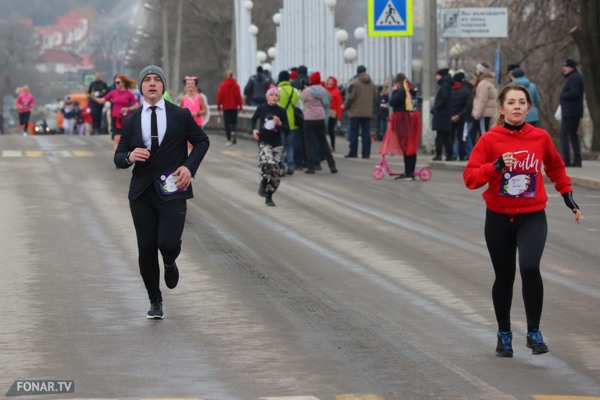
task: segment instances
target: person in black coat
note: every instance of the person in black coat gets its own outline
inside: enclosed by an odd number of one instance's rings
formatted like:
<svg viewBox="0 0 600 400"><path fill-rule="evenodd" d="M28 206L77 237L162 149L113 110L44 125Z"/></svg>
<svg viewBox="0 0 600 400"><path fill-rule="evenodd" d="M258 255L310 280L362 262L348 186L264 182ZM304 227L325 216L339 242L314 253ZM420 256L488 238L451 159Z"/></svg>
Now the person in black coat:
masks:
<svg viewBox="0 0 600 400"><path fill-rule="evenodd" d="M436 78L439 86L431 112L433 115L432 126L432 130L436 131L436 139L435 144L436 150L436 154L433 160L438 161L442 159L442 148L445 148L446 154L446 161L452 161L452 144L451 139L452 125L451 116L452 86L454 82L452 78L449 74L449 68L444 68L437 71Z"/></svg>
<svg viewBox="0 0 600 400"><path fill-rule="evenodd" d="M560 134L563 160L566 166L581 167L582 163L580 143L578 132L579 124L584 112L583 104L584 88L584 83L582 78L576 68L578 63L571 59L567 59L562 67L565 80L560 96L560 104L562 117L561 122ZM570 145L573 149L574 157L572 165L570 159Z"/></svg>
<svg viewBox="0 0 600 400"><path fill-rule="evenodd" d="M137 239L139 268L152 306L146 316L150 319L160 319L164 318L160 285L159 252L164 264L164 275L166 286L173 290L179 281L179 272L176 262L181 250L181 240L184 228L187 208L186 200L193 198L191 180L195 175L209 147L209 138L193 118L189 110L180 107L163 99L166 85L166 78L161 67L150 65L141 70L138 80L138 87L143 97L143 105L123 120L122 136L114 155L114 162L117 168L133 168L128 197ZM188 155L188 141L193 147Z"/></svg>
<svg viewBox="0 0 600 400"><path fill-rule="evenodd" d="M467 159L465 144L464 129L465 123L467 119L471 114L473 101L472 96L472 89L471 89L465 85L465 75L461 72L457 72L453 78L454 82L452 88L451 113L452 129L451 140L453 143L455 139L458 143L458 152L459 158L462 162Z"/></svg>

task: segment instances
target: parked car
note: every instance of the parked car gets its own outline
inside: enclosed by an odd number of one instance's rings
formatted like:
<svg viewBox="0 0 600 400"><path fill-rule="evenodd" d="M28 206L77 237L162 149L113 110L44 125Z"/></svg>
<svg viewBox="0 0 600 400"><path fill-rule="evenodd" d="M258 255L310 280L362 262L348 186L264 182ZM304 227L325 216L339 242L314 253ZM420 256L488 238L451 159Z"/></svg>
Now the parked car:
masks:
<svg viewBox="0 0 600 400"><path fill-rule="evenodd" d="M35 130L36 134L57 134L59 133L56 116L51 115L37 122L35 126Z"/></svg>

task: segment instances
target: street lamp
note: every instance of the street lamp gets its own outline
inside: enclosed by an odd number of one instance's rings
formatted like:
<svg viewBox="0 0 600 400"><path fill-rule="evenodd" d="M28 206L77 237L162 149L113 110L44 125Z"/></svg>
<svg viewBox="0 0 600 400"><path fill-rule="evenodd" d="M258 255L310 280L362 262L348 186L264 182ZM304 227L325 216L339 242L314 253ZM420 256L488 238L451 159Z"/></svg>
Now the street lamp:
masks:
<svg viewBox="0 0 600 400"><path fill-rule="evenodd" d="M347 47L344 51L343 56L344 54L344 58L347 63L351 63L355 61L356 60L358 55L357 50L352 47Z"/></svg>
<svg viewBox="0 0 600 400"><path fill-rule="evenodd" d="M463 48L460 43L457 43L452 46L449 51L450 56L455 62L455 70L458 70L459 66L459 59L463 52Z"/></svg>
<svg viewBox="0 0 600 400"><path fill-rule="evenodd" d="M259 29L256 25L252 24L248 27L248 32L253 36L257 36L259 31Z"/></svg>
<svg viewBox="0 0 600 400"><path fill-rule="evenodd" d="M281 18L282 18L280 13L276 13L272 16L272 20L274 24L278 26L281 22Z"/></svg>
<svg viewBox="0 0 600 400"><path fill-rule="evenodd" d="M339 43L340 45L344 46L345 43L348 39L348 34L346 30L341 29L336 32L336 39Z"/></svg>
<svg viewBox="0 0 600 400"><path fill-rule="evenodd" d="M256 56L256 57L260 64L264 63L267 59L267 54L263 51L257 51Z"/></svg>

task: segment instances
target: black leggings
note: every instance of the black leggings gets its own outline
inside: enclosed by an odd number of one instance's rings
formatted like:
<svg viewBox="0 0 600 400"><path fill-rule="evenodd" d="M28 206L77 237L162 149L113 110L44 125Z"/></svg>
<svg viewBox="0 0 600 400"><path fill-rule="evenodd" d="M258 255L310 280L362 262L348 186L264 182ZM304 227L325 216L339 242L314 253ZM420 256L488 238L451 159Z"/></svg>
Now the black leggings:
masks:
<svg viewBox="0 0 600 400"><path fill-rule="evenodd" d="M338 119L330 117L328 121L327 127L328 133L329 139L330 137L331 149L333 151L335 151L335 127Z"/></svg>
<svg viewBox="0 0 600 400"><path fill-rule="evenodd" d="M22 112L20 113L19 114L19 122L23 127L23 132L28 132L28 128L30 116L31 112Z"/></svg>
<svg viewBox="0 0 600 400"><path fill-rule="evenodd" d="M414 175L416 164L417 158L417 154L412 154L414 155L405 155L403 156L405 168L405 175L410 176L410 175Z"/></svg>
<svg viewBox="0 0 600 400"><path fill-rule="evenodd" d="M510 312L513 294L513 287L516 271L516 257L518 248L519 265L522 282L522 293L524 301L528 331L539 327L542 310L544 289L540 271L540 263L547 236L547 223L545 211L523 214L510 215L496 213L488 209L486 213L485 232L486 241L495 273L495 280L492 291L493 302L499 329L506 332L511 330Z"/></svg>

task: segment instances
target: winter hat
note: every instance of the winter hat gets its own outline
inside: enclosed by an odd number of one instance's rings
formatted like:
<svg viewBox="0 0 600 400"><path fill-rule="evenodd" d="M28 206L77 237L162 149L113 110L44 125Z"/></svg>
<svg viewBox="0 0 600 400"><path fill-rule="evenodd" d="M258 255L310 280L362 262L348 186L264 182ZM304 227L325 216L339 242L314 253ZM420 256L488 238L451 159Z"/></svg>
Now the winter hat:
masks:
<svg viewBox="0 0 600 400"><path fill-rule="evenodd" d="M447 68L443 68L439 69L436 73L438 75L442 76L442 77L448 74L449 73L449 69Z"/></svg>
<svg viewBox="0 0 600 400"><path fill-rule="evenodd" d="M519 78L524 76L525 75L523 70L521 68L517 68L512 70L512 76L515 78Z"/></svg>
<svg viewBox="0 0 600 400"><path fill-rule="evenodd" d="M290 79L292 80L297 78L298 76L298 72L296 70L292 70L290 73Z"/></svg>
<svg viewBox="0 0 600 400"><path fill-rule="evenodd" d="M278 87L272 84L271 84L268 89L266 93L266 96L269 96L274 94L279 95L279 91Z"/></svg>
<svg viewBox="0 0 600 400"><path fill-rule="evenodd" d="M312 85L316 85L321 83L321 77L319 72L317 71L316 71L312 73L309 78L309 83Z"/></svg>
<svg viewBox="0 0 600 400"><path fill-rule="evenodd" d="M454 81L457 82L463 82L465 78L465 74L461 72L457 72L453 77Z"/></svg>
<svg viewBox="0 0 600 400"><path fill-rule="evenodd" d="M290 79L290 74L287 70L283 70L279 73L278 78L278 82L289 81Z"/></svg>
<svg viewBox="0 0 600 400"><path fill-rule="evenodd" d="M308 70L307 66L301 65L297 68L297 71L298 75L306 75Z"/></svg>
<svg viewBox="0 0 600 400"><path fill-rule="evenodd" d="M564 66L567 66L571 68L576 69L577 65L577 62L572 59L566 59Z"/></svg>
<svg viewBox="0 0 600 400"><path fill-rule="evenodd" d="M478 63L476 66L476 71L480 73L484 73L488 71L490 66L484 63Z"/></svg>
<svg viewBox="0 0 600 400"><path fill-rule="evenodd" d="M513 71L514 70L521 67L520 66L519 64L509 64L507 67L507 72Z"/></svg>
<svg viewBox="0 0 600 400"><path fill-rule="evenodd" d="M150 65L141 70L138 79L138 87L141 94L143 95L142 90L142 83L146 76L150 74L156 74L161 80L163 84L163 89L162 94L164 94L167 84L166 78L164 72L160 67L154 65Z"/></svg>
<svg viewBox="0 0 600 400"><path fill-rule="evenodd" d="M357 74L365 73L367 70L365 66L363 65L361 65L357 67Z"/></svg>

